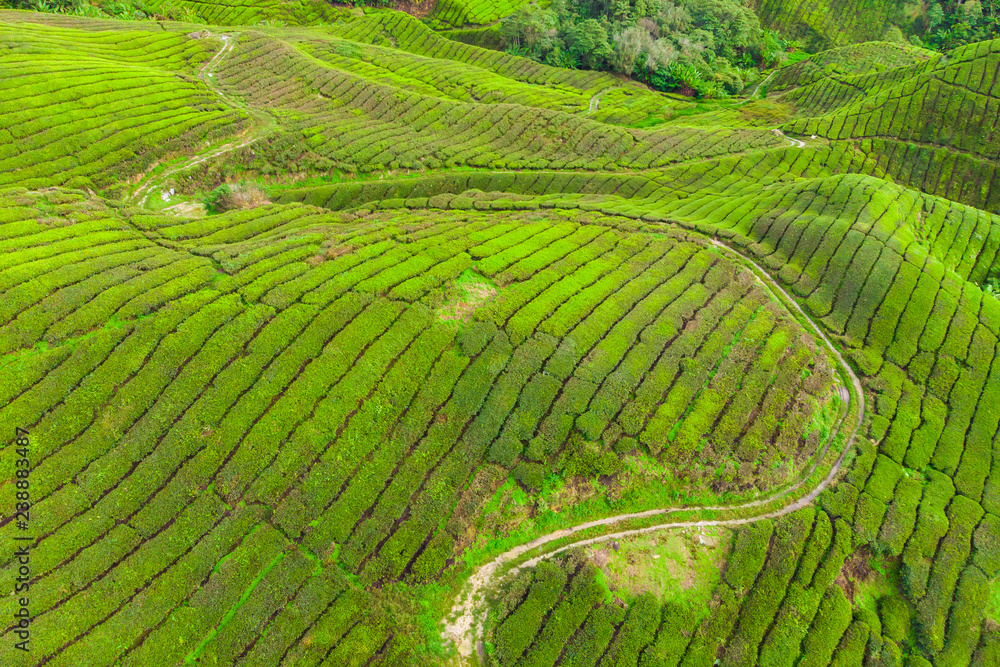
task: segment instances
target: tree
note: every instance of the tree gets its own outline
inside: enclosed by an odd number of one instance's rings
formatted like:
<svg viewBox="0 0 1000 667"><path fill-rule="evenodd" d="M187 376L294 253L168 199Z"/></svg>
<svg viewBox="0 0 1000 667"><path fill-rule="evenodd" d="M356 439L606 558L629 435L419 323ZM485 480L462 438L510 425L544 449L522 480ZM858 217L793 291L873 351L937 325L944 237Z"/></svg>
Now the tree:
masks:
<svg viewBox="0 0 1000 667"><path fill-rule="evenodd" d="M661 32L668 33L685 33L691 28L692 18L689 12L682 6L675 5L671 0L667 0L661 7L655 18Z"/></svg>
<svg viewBox="0 0 1000 667"><path fill-rule="evenodd" d="M608 69L642 80L660 90L681 89L700 96L732 94L742 90L748 76L746 69L764 61L765 41L755 14L739 0L555 0L545 9L529 4L501 22L500 32L506 50L552 65L569 68ZM769 62L778 57L770 51Z"/></svg>
<svg viewBox="0 0 1000 667"><path fill-rule="evenodd" d="M588 19L572 26L567 32L565 39L568 51L576 57L587 69L600 69L612 52L608 39L607 31L596 19Z"/></svg>
<svg viewBox="0 0 1000 667"><path fill-rule="evenodd" d="M944 18L944 13L940 3L932 3L928 9L926 19L928 30L928 32L933 32L937 26L943 22Z"/></svg>
<svg viewBox="0 0 1000 667"><path fill-rule="evenodd" d="M541 9L534 5L529 5L504 18L501 22L500 29L501 39L505 47L510 48L517 52L524 50L531 56L536 57L544 53L554 47L552 43L557 27L555 16L551 13Z"/></svg>
<svg viewBox="0 0 1000 667"><path fill-rule="evenodd" d="M624 29L614 37L614 48L608 62L613 70L630 76L634 72L636 64L640 57L652 43L649 31L639 26L633 26Z"/></svg>
<svg viewBox="0 0 1000 667"><path fill-rule="evenodd" d="M752 46L759 40L762 31L758 18L751 8L730 0L689 0L683 4L690 14L694 24L713 35L713 44L715 52L731 61L738 60L739 52Z"/></svg>
<svg viewBox="0 0 1000 667"><path fill-rule="evenodd" d="M976 24L983 16L983 11L982 4L977 0L965 0L967 1L960 5L958 11L961 14L964 21L970 24Z"/></svg>

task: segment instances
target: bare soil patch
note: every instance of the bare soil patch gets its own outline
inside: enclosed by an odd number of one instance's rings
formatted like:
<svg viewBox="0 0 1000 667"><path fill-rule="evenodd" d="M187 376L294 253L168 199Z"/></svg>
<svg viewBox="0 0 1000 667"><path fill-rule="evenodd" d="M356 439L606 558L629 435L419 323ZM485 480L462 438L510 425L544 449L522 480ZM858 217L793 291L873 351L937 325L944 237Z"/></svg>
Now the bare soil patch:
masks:
<svg viewBox="0 0 1000 667"><path fill-rule="evenodd" d="M421 19L431 14L437 5L437 0L425 0L414 2L397 2L395 6L396 10L407 13L416 18Z"/></svg>
<svg viewBox="0 0 1000 667"><path fill-rule="evenodd" d="M438 317L444 321L450 321L465 320L476 310L497 296L497 289L489 284L469 282L461 285L464 295L441 307L438 311Z"/></svg>
<svg viewBox="0 0 1000 667"><path fill-rule="evenodd" d="M843 566L834 583L840 587L853 605L856 596L860 591L864 584L871 582L875 576L875 571L869 563L870 553L868 549L861 549L850 556L846 559Z"/></svg>

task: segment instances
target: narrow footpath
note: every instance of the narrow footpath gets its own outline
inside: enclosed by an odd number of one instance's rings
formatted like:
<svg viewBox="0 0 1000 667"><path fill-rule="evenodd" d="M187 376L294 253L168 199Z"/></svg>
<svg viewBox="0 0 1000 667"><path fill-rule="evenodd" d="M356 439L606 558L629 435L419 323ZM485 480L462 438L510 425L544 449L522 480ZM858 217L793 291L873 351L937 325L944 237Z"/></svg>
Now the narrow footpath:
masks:
<svg viewBox="0 0 1000 667"><path fill-rule="evenodd" d="M666 529L717 526L733 527L786 515L810 505L820 493L830 485L839 473L846 454L850 451L864 419L865 399L861 382L853 370L823 331L776 281L753 260L713 238L710 243L734 260L752 268L757 279L770 293L783 295L786 307L792 307L811 327L815 336L821 340L835 357L851 383L851 388L839 388L840 395L847 405L841 424L799 482L765 498L739 505L704 507L664 507L641 512L616 515L558 530L506 551L481 567L472 574L454 605L441 636L455 643L462 658L471 658L476 642L481 636L486 614L484 594L498 579L515 573L521 569L533 567L542 561L566 550ZM669 522L643 528L615 532L573 542L525 561L509 569L503 567L533 550L587 529L684 511L709 511L750 509L770 504L795 491L810 477L827 454L849 414L851 397L858 402L857 418L839 456L826 476L806 493L779 509L736 519Z"/></svg>

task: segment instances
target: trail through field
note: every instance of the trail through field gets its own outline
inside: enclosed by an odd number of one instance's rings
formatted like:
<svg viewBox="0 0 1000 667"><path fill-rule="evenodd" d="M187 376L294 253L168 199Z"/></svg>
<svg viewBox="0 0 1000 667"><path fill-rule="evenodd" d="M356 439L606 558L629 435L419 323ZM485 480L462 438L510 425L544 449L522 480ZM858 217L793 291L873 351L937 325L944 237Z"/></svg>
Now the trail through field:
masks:
<svg viewBox="0 0 1000 667"><path fill-rule="evenodd" d="M258 125L248 136L223 145L207 149L157 174L150 173L143 184L138 187L129 197L129 201L143 207L148 198L168 177L191 168L206 161L239 149L258 141L271 131L275 124L271 117L247 109L253 119L258 121ZM243 108L241 104L228 96L216 86L213 79L216 68L235 46L235 39L230 35L221 34L215 35L209 33L205 38L214 37L222 40L223 46L200 70L198 76L212 92L229 105L235 108Z"/></svg>
<svg viewBox="0 0 1000 667"><path fill-rule="evenodd" d="M602 90L594 95L589 102L588 109L585 115L590 115L596 112L598 109L599 102L602 95L614 89L613 87Z"/></svg>
<svg viewBox="0 0 1000 667"><path fill-rule="evenodd" d="M755 98L757 93L761 87L765 85L774 75L778 71L775 69L763 80L757 84L751 92L747 94L746 98L740 103L742 104L751 101Z"/></svg>
<svg viewBox="0 0 1000 667"><path fill-rule="evenodd" d="M587 529L684 511L700 510L709 511L750 509L772 503L794 491L810 477L827 454L849 414L851 391L844 387L838 387L838 393L846 405L845 413L837 430L831 436L810 469L799 482L765 498L739 505L706 507L669 507L612 516L555 531L504 552L472 574L451 611L452 621L446 621L442 636L455 643L461 656L465 658L471 657L476 639L481 633L486 613L483 597L484 591L495 583L502 567L532 550ZM863 421L865 410L864 393L859 379L830 340L789 294L755 262L741 253L714 239L710 242L725 253L753 267L756 278L768 291L779 293L809 325L835 357L853 386L858 402L858 417L839 457L826 476L806 494L780 509L748 517L726 520L681 521L622 531L576 541L528 560L505 572L502 576L513 574L523 568L533 567L543 560L570 549L665 529L716 526L736 526L783 516L808 506L835 479Z"/></svg>
<svg viewBox="0 0 1000 667"><path fill-rule="evenodd" d="M774 129L773 132L778 136L790 142L790 146L794 147L802 148L806 147L806 143L804 141L790 137L786 135L779 129Z"/></svg>

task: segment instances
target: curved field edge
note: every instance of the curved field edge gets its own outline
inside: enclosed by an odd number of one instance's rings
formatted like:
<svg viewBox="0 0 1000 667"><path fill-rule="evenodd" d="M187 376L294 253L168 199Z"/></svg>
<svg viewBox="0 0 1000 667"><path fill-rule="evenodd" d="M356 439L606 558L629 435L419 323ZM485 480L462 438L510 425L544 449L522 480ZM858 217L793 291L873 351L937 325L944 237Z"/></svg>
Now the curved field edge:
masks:
<svg viewBox="0 0 1000 667"><path fill-rule="evenodd" d="M742 152L738 156L657 170L658 173L606 174L617 167L604 161L600 169L454 173L406 182L359 183L285 193L330 209L354 209L353 216L414 216L413 209L526 215L526 211L578 209L588 214L624 215L636 227L670 222L746 249L801 300L837 340L863 376L871 398L867 436L834 492L821 494L819 501L853 551L877 551L889 559L880 565L898 574L889 613L860 603L854 612L845 597L830 597L836 627L811 629L801 650L839 662L856 662L877 646L932 657L940 664L990 664L997 629L990 622L989 581L995 579L999 476L995 446L997 302L980 288L998 266L997 216L954 204L955 200L995 208L988 191L970 192L990 180L992 158L974 145L961 167L955 163L955 146L967 146L968 136L946 147L935 141L923 145L888 137L833 139L829 146ZM187 373L202 362L187 363L179 352L190 350L193 358L211 360L221 353L219 341L194 358L200 339L222 320L219 335L254 342L255 326L274 303L302 309L290 292L281 293L311 261L324 264L351 254L350 244L328 244L313 226L330 223L330 214L310 209L300 229L287 213L298 207L269 207L261 217L243 213L199 222L132 211L108 230L94 201L95 211L63 210L65 192L43 193L42 232L65 242L67 237L85 230L120 253L123 268L93 280L47 256L44 242L30 251L38 263L2 277L8 288L23 276L39 270L62 281L54 284L96 292L123 279L153 290L134 298L114 288L77 314L58 310L74 302L56 297L4 332L4 349L43 338L69 343L48 348L43 343L14 354L11 363L34 357L29 375L17 378L4 391L35 391L47 369L57 369L65 380L85 354L97 359L114 342L140 327L145 335L155 313L173 317L213 291L224 296L173 340L193 333L173 354L142 358L147 348L126 347L144 383L172 377L170 368ZM244 617L256 618L257 591L272 593L286 567L295 581L320 568L324 553L285 545L269 524L271 516L255 505L247 515L240 506L238 476L207 487L196 507L205 517L235 514L262 550L258 560L241 546L233 556L222 555L208 578L213 590L238 591L219 616L182 656L194 658L227 651L251 663L264 651L237 634ZM389 665L404 658L402 631L382 625L383 619L341 629L327 618L321 630L337 637L327 651L334 661L356 656ZM907 66L854 78L839 73L803 87L823 108L865 112L864 123L887 125L899 117L888 107L844 105L842 81L886 91L898 83ZM988 80L994 60L989 43L955 54L957 62L942 76ZM126 661L148 661L157 647L177 651L171 627L157 627L147 645L144 636L126 650ZM4 317L17 317L22 306L30 311L38 286L20 287L4 305ZM109 415L103 394L93 394L103 428L145 408L137 403ZM86 506L75 479L44 507ZM131 516L113 537L156 528L149 513ZM963 86L940 86L941 110L961 107ZM81 553L89 567L105 564L113 539ZM296 528L308 514L289 502L276 522ZM179 421L193 444L216 435L201 424ZM108 628L132 631L107 618L87 642L111 641ZM318 662L323 656L291 643L285 655ZM170 304L178 285L208 286ZM350 589L352 610L378 608ZM163 404L152 414L165 425L175 416ZM70 664L85 641L52 660ZM85 432L74 456L101 439ZM93 470L79 477L85 485L105 482ZM17 235L29 227L21 218L5 222ZM887 182L918 183L931 197ZM750 609L777 612L781 596L769 607L749 601ZM581 536L569 535L547 546L558 549ZM773 582L774 563L762 570L761 582ZM745 664L727 645L726 664ZM66 400L83 401L95 383ZM231 321L232 313L251 303L247 314ZM180 515L184 531L200 526ZM392 309L368 316L375 325ZM233 382L228 360L220 373ZM212 598L202 593L195 600L202 607ZM142 466L153 479L160 467Z"/></svg>
<svg viewBox="0 0 1000 667"><path fill-rule="evenodd" d="M919 233L914 233L909 222L891 233L889 243L895 252L906 254L908 263L912 262L913 266L909 266L911 276L914 267L923 266L928 273L922 280L930 279L936 282L940 276L951 275L945 281L952 281L952 290L956 289L956 285L965 287L958 287L959 292L967 290L974 303L978 304L980 300L979 291L975 286L965 282L971 278L969 271L972 270L972 275L982 276L989 266L996 263L995 248L990 245L970 256L972 262L960 264L956 262L958 255L953 252L942 250L940 244L945 240L941 237L936 237L932 234L927 236ZM637 220L638 224L643 224L643 221L652 221L668 219L678 219L678 214L669 210L662 210L655 213L646 213L615 198L603 198L592 195L581 197L555 195L549 198L527 196L510 193L493 193L472 190L459 195L444 195L424 201L424 205L445 206L451 205L460 208L479 208L486 210L493 208L502 209L514 209L531 210L533 206L574 207L611 214L625 215ZM879 384L871 385L873 377L880 383L884 381L877 377L882 374L883 363L887 373L895 368L890 363L900 363L900 351L905 348L899 346L902 340L889 347L887 356L885 351L888 341L884 340L880 342L876 341L880 351L873 354L862 349L854 348L851 352L852 359L865 371L869 385L869 391L874 391L875 395L879 399L880 408L869 428L873 434L873 438L880 438L885 437L889 424L883 414L884 408L881 404L886 401L884 390L879 388ZM874 460L874 450L870 446L866 446L862 459L858 464L859 470L869 472L852 472L848 474L844 488L839 490L837 494L829 497L824 501L823 506L841 515L846 511L841 508L843 502L852 503L849 499L852 493L857 494L857 488L865 488L864 478L871 470L871 464ZM988 368L991 349L989 345L990 335L984 332L995 330L998 321L997 304L995 300L984 295L981 297L983 310L979 317L975 318L968 324L975 326L977 318L983 330L985 347L970 348L970 354L974 350L978 358L985 354L985 367L982 360L976 362L980 372L986 372L983 368ZM760 257L774 270L778 271L783 280L788 280L788 276L794 277L800 274L801 268L792 273L787 272L788 257L773 254L773 250L753 239L741 241L741 245L746 245L755 253L760 253ZM880 475L889 470L894 466L898 467L904 461L899 437L894 430L890 438L890 448L886 450L892 458L887 455L879 454L879 471ZM899 224L894 216L903 214L903 220L912 220L912 213L904 215L905 208L894 212L892 205L887 209L884 202L878 205L876 219L880 218L889 223L889 229L895 228ZM925 451L921 453L916 450L907 454L906 463L910 466L924 466L930 459L930 454ZM390 208L407 204L412 205L418 205L422 200L418 198L410 199L405 199L407 190L402 189L397 192L400 198L386 202L386 206ZM703 233L713 234L713 225L700 223L680 217L679 221L682 225L697 229ZM945 207L940 209L938 215L943 215L951 204L945 205L943 200L932 198L925 201L932 202L938 202ZM899 193L893 196L899 197L905 190L883 183L881 187ZM967 493L976 494L971 497L979 497L981 490L977 495L975 483L970 487L964 482ZM977 412L977 420L980 414L986 420L985 428L990 429L988 411L984 413L981 409ZM865 540L874 540L874 535L879 533L877 528L866 527L866 534L873 535ZM713 182L713 171L708 168L705 178L705 182ZM733 238L731 229L722 228L721 231L725 237ZM954 461L953 466L957 464L957 458L953 447L949 446L952 451L948 456ZM922 323L912 321L909 326L917 325L916 336L920 333ZM760 183L765 187L774 187L769 179L765 179ZM903 549L901 545L891 547L894 553L898 553ZM871 506L871 501L866 492L863 498L868 504L866 508ZM475 183L481 187L487 187L488 180ZM940 473L932 470L930 474L933 481ZM996 225L995 216L985 216L990 220L992 225ZM968 235L973 227L967 226L962 234ZM979 471L975 475L989 474L980 466ZM730 209L723 207L720 213L724 217ZM967 470L969 474L974 469L972 459ZM865 223L864 229L870 229L871 219ZM899 289L899 276L892 289ZM949 233L948 240L944 243L951 243L954 237ZM808 170L816 169L806 163L803 166ZM937 209L940 204L934 203L929 210ZM977 535L987 529L984 523ZM979 449L982 450L982 436L976 436L980 438ZM879 287L880 291L888 286L888 282ZM900 234L895 241L891 238L893 234ZM879 496L872 497L883 497L884 490L879 490ZM791 191L802 192L798 188L792 187ZM967 335L971 335L971 329L965 328ZM978 235L979 242L983 241L985 237ZM913 336L914 332L906 332L906 336ZM852 511L846 515L850 517L854 508L848 505ZM333 197L330 202L336 202L339 198ZM897 335L902 336L904 332L897 330ZM995 491L987 491L987 495L991 494L995 495ZM978 268L971 269L973 263L977 264ZM877 515L875 521L881 520L881 515ZM884 326L884 322L880 323L876 322L877 326ZM853 342L852 347L860 344L860 342ZM965 211L972 211L972 209L961 207ZM906 444L904 438L902 446L905 450ZM790 160L795 161L794 155L790 155ZM855 181L855 187L863 181ZM910 304L915 306L917 302L913 300ZM931 327L929 325L927 334L930 334ZM887 357L885 361L881 360L883 355ZM895 403L891 403L892 409L895 409ZM692 191L696 191L698 187L692 187ZM899 319L898 313L892 317ZM865 515L865 520L869 520L869 515ZM425 191L419 194L432 194ZM884 539L890 539L888 533ZM760 180L760 176L755 175L756 179ZM944 336L943 332L935 335ZM684 202L682 197L678 203ZM963 353L956 350L957 355ZM873 478L872 485L877 481ZM988 481L987 489L991 488ZM470 186L474 184L466 181ZM801 215L801 208L797 215ZM979 216L974 215L972 220ZM458 186L459 192L462 186ZM931 275L937 276L931 279ZM881 483L881 477L877 480ZM983 502L987 502L985 496ZM893 540L899 539L893 536ZM600 182L599 178L595 184ZM872 494L876 493L873 489ZM880 535L879 540L883 539Z"/></svg>
<svg viewBox="0 0 1000 667"><path fill-rule="evenodd" d="M151 216L134 209L107 210L86 193L62 191L31 193L22 190L9 192L15 219L9 222L19 233L6 240L7 247L21 249L24 253L9 253L6 260L16 266L26 260L28 264L4 275L4 280L15 286L13 294L19 296L4 316L15 320L16 325L6 327L5 332L17 332L16 341L6 335L3 339L18 360L26 359L32 352L40 356L33 360L58 364L66 358L58 356L79 346L81 355L89 352L89 342L100 345L117 336L126 336L124 348L110 351L117 358L125 354L130 357L127 363L106 363L87 379L86 386L96 392L70 393L69 406L58 400L39 416L36 410L44 405L38 401L57 398L46 390L47 383L37 386L38 378L25 377L19 386L21 393L5 411L23 416L34 415L24 421L35 432L39 433L44 453L40 461L44 469L67 466L83 469L90 468L90 472L120 470L127 483L132 472L120 466L123 461L111 462L126 450L138 459L140 475L156 479L153 472L143 464L143 452L158 446L157 442L138 437L136 430L127 438L118 441L117 449L101 452L110 440L97 437L109 425L108 418L132 431L128 420L140 419L142 429L157 428L170 447L180 445L172 429L162 431L173 423L180 423L185 431L193 426L201 435L188 442L194 456L216 460L218 479L211 474L203 480L206 486L196 503L223 503L222 507L237 508L249 482L241 478L253 468L264 475L269 486L280 480L275 469L260 468L266 462L245 451L237 456L234 466L227 466L228 458L218 461L228 445L218 438L241 438L238 431L210 416L215 408L203 401L200 394L190 397L195 403L195 412L185 416L187 399L177 395L178 388L170 389L170 398L160 402L152 391L141 392L134 388L135 383L151 388L171 385L175 376L179 383L214 381L228 387L247 387L264 369L247 373L244 362L231 359L219 368L224 352L220 341L211 342L205 350L199 351L198 347L206 337L212 341L214 328L220 328L228 336L237 335L246 341L235 349L255 350L251 358L259 361L268 348L254 341L266 330L265 340L282 330L264 326L274 319L273 306L280 305L277 293L260 304L261 296L284 276L283 261L289 261L295 271L308 270L309 264L293 260L314 257L321 251L316 233L317 225L328 224L337 232L356 233L377 232L377 227L366 223L351 226L327 212L309 207L290 205L272 207L266 210L188 221L162 216ZM43 576L62 579L76 566L73 562L83 554L89 558L95 546L108 547L106 543L90 545L80 537L66 534L75 517L86 516L93 508L67 497L75 494L76 484L72 482L59 483L60 475L41 475L40 479L49 480L37 488L43 508L60 506L62 513L53 515L45 511L41 520L46 527L43 544L50 539L68 539L79 545L81 550L64 562L49 561L46 566L52 570ZM271 547L281 543L282 530L291 536L313 532L307 520L315 514L299 509L299 502L319 502L320 489L308 496L281 491L281 485L270 491L254 484L253 497L260 493L273 494L267 502L278 506L273 522L265 520L257 530L267 535ZM100 291L104 287L104 293L78 312L51 312L43 305L58 302L71 305L56 292L51 295L33 290L27 279L34 275L43 275L52 286L63 284L74 290ZM87 242L98 239L94 232L102 234L101 240L138 247L139 256L125 255L120 259L137 263L125 272L100 271L109 267L93 262L93 250L86 250ZM92 424L86 425L76 440L60 441L59 429L63 415L80 400L97 401L98 411ZM414 307L406 319L407 329L401 329L380 341L363 342L364 337L352 344L365 350L369 344L381 355L406 342L406 338L397 338L400 334L414 335L413 326L430 319L427 307ZM399 303L380 301L373 305L352 329L352 335L371 336L364 325L385 327L385 316L399 317L401 310ZM122 492L129 488L119 484L107 485L108 478L90 478L87 472L85 484L105 484L105 488L91 486L91 491L116 503L126 502ZM183 269L191 271L181 284L189 284L188 294L171 302L171 297L177 297L177 290L165 290L163 281L171 279L171 271ZM175 317L182 317L186 309L195 308L214 299L218 301L178 331L170 332ZM147 488L159 502L180 502L181 498L164 492L177 489L172 474L156 488ZM32 212L31 205L64 216L66 223L53 226L58 217L41 221ZM357 308L367 304L362 295L356 293L339 302L341 307ZM155 522L157 517L144 511L142 503L132 508L134 521ZM276 428L283 418L285 403L279 402L278 411L262 423L268 428ZM303 553L320 554L328 545L324 538L306 535L305 544L324 547ZM157 331L168 334L170 342L151 355L148 349L159 344L156 336L146 336ZM75 609L82 603L79 590L53 608L58 612L65 603ZM337 354L323 356L319 363L329 369L344 362ZM311 309L296 305L280 320L309 313ZM260 565L275 575L283 571L283 559L269 566L270 561ZM101 326L101 313L112 313L117 323L114 327ZM313 383L299 383L297 397L285 396L286 400L301 400L301 391L312 391ZM59 250L72 250L77 255L65 255L85 262L60 262ZM172 359L181 361L175 375L161 372L165 365L169 367ZM385 557L375 561L400 568L410 567L406 560L396 563ZM83 594L92 586L105 587L106 574L84 586ZM96 270L94 279L79 280L79 269ZM73 368L66 368L52 376L53 381L64 381ZM351 255L334 252L331 260L356 261ZM202 449L201 444L207 437L218 443L219 448ZM520 232L517 225L508 224L506 228L514 241ZM152 649L139 642L132 650L141 655ZM226 614L222 616L227 626L236 623L240 617ZM345 436L356 437L363 426L351 426ZM228 567L219 569L218 576L232 576L234 571ZM123 392L130 393L135 402L122 405ZM334 521L320 527L324 530L343 528ZM329 317L340 317L334 308L320 324L330 324ZM297 367L293 357L282 372L287 373ZM54 346L50 352L45 346L36 346L40 338ZM258 519L262 506L258 501L251 517ZM454 333L436 342L446 347ZM161 631L151 646L158 645L165 635ZM18 364L8 364L6 370L15 374ZM170 525L159 527L154 535L170 530ZM63 238L62 246L49 243L54 238ZM46 614L45 622L50 626L56 617ZM337 402L327 401L323 410L336 406ZM254 435L255 447L266 445ZM123 277L133 289L118 284ZM288 417L297 417L299 413L293 410L287 413ZM83 646L75 641L67 641L67 646ZM145 413L151 409L150 417L157 422L145 419ZM443 336L445 332L439 327L435 336ZM174 419L161 420L163 416L172 414ZM314 327L314 333L320 333L324 327ZM344 337L339 344L346 344L351 339ZM212 372L217 380L202 374ZM311 378L317 382L325 376L315 376ZM370 578L384 576L376 571ZM189 521L191 509L183 515ZM367 286L378 291L377 283ZM362 380L361 376L354 375L351 380ZM203 427L205 420L215 426ZM149 557L149 549L139 552ZM410 232L416 234L423 230L416 228ZM216 651L214 643L205 645ZM186 251L192 256L181 259ZM313 463L321 463L322 454ZM398 373L385 380L395 380ZM13 490L8 483L5 492ZM148 289L137 290L141 284ZM136 331L144 335L131 336ZM296 352L300 360L303 352ZM226 456L234 456L236 449Z"/></svg>
<svg viewBox="0 0 1000 667"><path fill-rule="evenodd" d="M801 478L788 487L749 503L709 507L690 506L670 507L610 516L557 530L510 549L477 568L470 576L446 620L443 636L455 643L461 655L470 658L486 617L485 598L487 590L522 569L534 567L541 561L571 549L672 528L712 526L732 527L784 516L809 505L836 479L865 419L865 398L861 383L854 371L822 330L778 283L754 261L713 238L711 243L753 270L758 279L800 322L805 321L811 331L836 358L850 398L836 428ZM608 533L604 528L637 522L648 525ZM660 516L691 513L692 519L661 522ZM535 550L541 550L541 555L531 555ZM840 433L845 426L850 434Z"/></svg>

